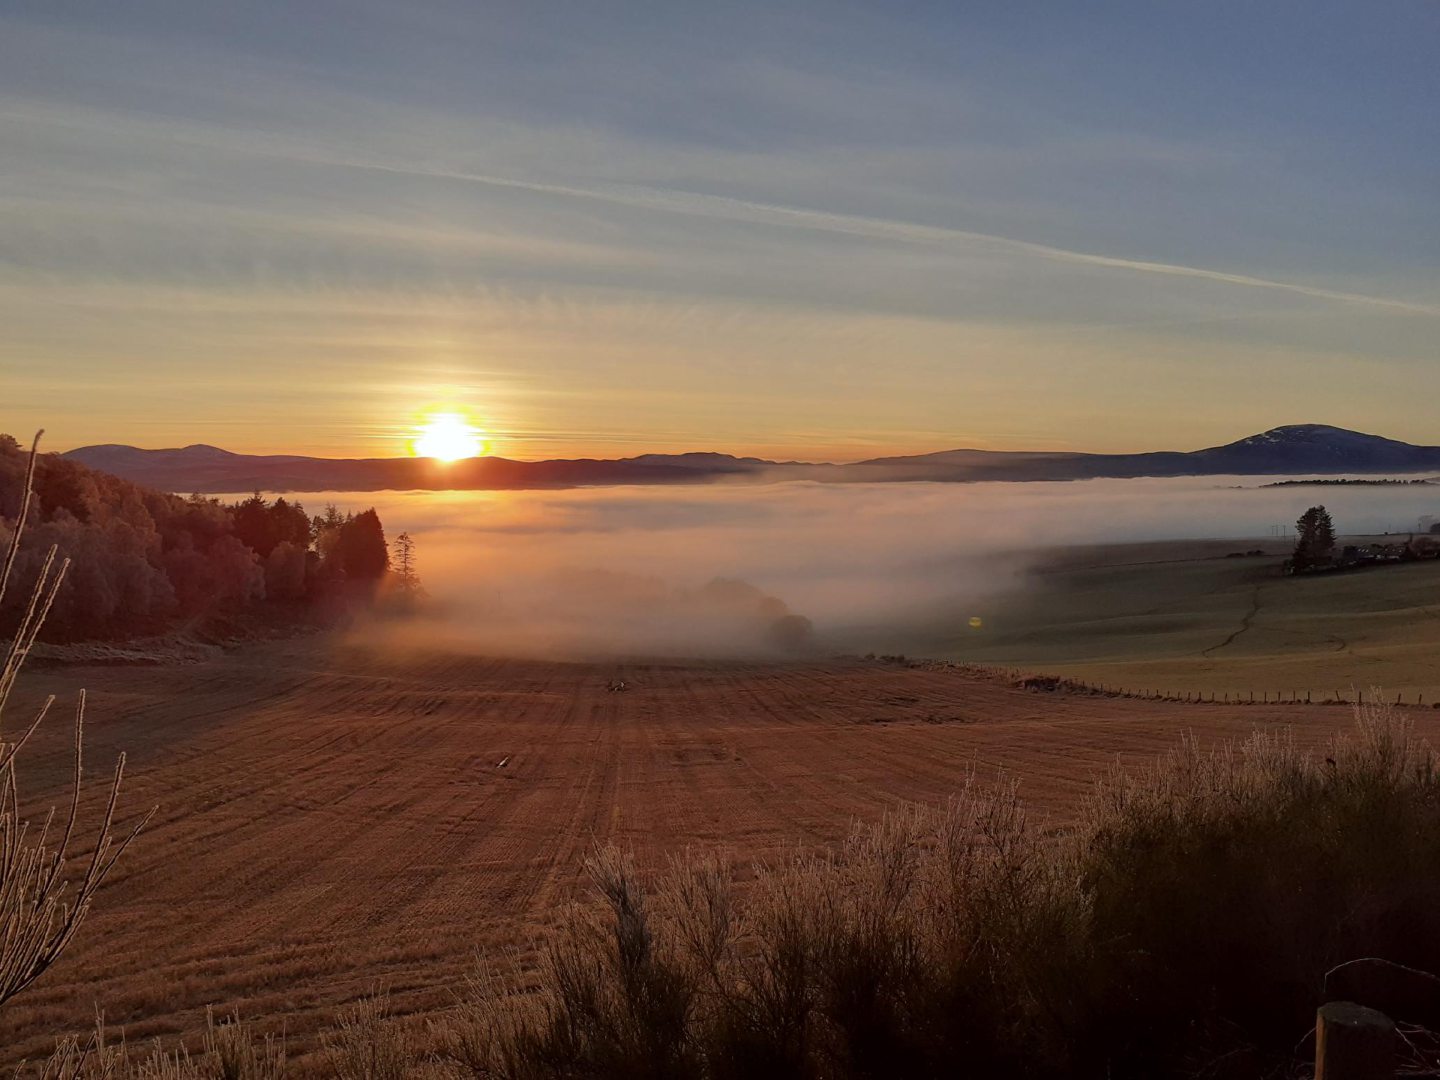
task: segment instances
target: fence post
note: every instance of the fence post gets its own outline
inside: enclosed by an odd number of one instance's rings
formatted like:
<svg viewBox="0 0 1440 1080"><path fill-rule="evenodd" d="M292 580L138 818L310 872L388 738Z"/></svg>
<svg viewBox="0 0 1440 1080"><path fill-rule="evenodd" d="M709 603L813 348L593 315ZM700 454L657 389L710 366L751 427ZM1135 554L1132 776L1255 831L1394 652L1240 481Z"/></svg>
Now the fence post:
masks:
<svg viewBox="0 0 1440 1080"><path fill-rule="evenodd" d="M1396 1032L1394 1023L1383 1013L1349 1002L1331 1002L1320 1007L1317 1013L1316 1032L1315 1080L1395 1080Z"/></svg>

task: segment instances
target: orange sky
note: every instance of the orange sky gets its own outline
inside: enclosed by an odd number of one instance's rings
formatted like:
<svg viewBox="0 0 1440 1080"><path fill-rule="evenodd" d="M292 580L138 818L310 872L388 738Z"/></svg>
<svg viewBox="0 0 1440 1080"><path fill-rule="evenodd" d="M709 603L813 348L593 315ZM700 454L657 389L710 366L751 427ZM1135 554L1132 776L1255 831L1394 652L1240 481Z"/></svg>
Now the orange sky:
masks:
<svg viewBox="0 0 1440 1080"><path fill-rule="evenodd" d="M1010 5L943 5L922 21L885 6L674 5L629 12L572 4L562 17L542 5L368 4L339 16L307 3L137 3L11 6L0 14L0 212L0 432L48 427L54 449L103 442L344 456L404 454L424 409L464 409L490 434L492 452L522 458L716 450L774 458L849 459L959 447L1125 451L1212 446L1285 423L1323 423L1440 445L1440 240L1434 140L1419 139L1440 89L1433 6L1300 10L1287 5L1050 7L1040 20Z"/></svg>

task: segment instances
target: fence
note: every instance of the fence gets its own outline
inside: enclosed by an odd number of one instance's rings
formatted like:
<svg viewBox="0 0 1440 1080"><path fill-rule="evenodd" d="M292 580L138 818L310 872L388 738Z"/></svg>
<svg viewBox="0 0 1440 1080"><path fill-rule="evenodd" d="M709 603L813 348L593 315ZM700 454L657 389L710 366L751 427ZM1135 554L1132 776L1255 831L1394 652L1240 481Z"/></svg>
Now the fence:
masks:
<svg viewBox="0 0 1440 1080"><path fill-rule="evenodd" d="M1353 688L1316 691L1312 689L1205 691L1129 687L1019 669L950 661L908 658L901 654L865 658L909 667L936 670L953 669L1004 681L1025 689L1040 691L1057 691L1136 700L1196 704L1241 705L1315 705L1350 706L1368 701L1391 703L1390 695ZM1440 708L1440 701L1427 702L1423 692L1398 693L1393 697L1393 705Z"/></svg>

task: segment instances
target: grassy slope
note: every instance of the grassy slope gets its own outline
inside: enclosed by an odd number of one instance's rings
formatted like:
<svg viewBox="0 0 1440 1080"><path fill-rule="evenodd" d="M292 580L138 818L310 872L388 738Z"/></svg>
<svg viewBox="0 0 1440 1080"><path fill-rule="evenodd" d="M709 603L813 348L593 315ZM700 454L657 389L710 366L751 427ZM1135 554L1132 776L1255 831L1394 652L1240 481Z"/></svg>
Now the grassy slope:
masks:
<svg viewBox="0 0 1440 1080"><path fill-rule="evenodd" d="M1043 669L1133 688L1229 692L1311 690L1317 693L1380 685L1411 700L1421 692L1428 704L1440 697L1440 560L1313 577L1287 578L1278 573L1282 557L1225 559L1224 552L1255 547L1276 551L1277 543L1223 541L1110 546L1053 553L1032 575L1029 589L998 599L984 614L984 629L959 628L941 638L938 652L974 661Z"/></svg>

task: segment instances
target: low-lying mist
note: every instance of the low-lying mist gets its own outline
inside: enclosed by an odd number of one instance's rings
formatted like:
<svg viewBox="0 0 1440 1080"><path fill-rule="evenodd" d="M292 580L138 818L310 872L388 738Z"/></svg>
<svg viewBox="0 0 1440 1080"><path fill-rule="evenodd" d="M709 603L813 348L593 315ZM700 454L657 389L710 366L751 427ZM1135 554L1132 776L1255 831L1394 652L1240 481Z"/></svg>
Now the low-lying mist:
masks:
<svg viewBox="0 0 1440 1080"><path fill-rule="evenodd" d="M608 655L727 656L868 649L908 623L948 610L960 619L992 596L1023 587L1039 551L1067 545L1191 538L1267 539L1269 550L1285 550L1292 534L1275 537L1312 504L1325 503L1342 534L1413 530L1420 516L1440 513L1440 489L1425 486L1260 488L1267 478L1204 478L1037 483L827 485L796 483L495 492L313 493L298 496L313 514L331 501L345 509L378 508L390 538L406 530L416 539L419 573L433 600L425 614L397 630L403 637L507 655L580 658Z"/></svg>

